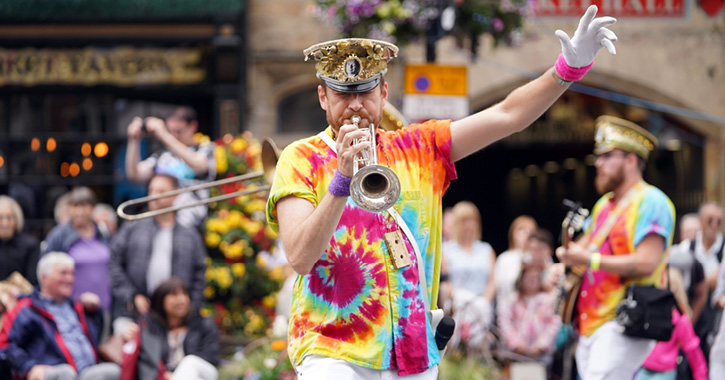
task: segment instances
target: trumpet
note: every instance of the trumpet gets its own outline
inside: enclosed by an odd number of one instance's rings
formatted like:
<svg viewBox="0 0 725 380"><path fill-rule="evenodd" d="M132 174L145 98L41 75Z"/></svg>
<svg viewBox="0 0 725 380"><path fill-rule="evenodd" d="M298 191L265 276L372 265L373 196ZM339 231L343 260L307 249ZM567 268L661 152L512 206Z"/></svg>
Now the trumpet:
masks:
<svg viewBox="0 0 725 380"><path fill-rule="evenodd" d="M354 144L366 141L370 141L370 147L359 154L354 158L354 168L352 180L350 186L350 193L354 202L363 209L370 212L381 212L391 207L398 200L401 190L400 182L396 174L389 168L378 164L376 145L376 130L374 124L370 124L370 126L367 130L370 136L362 139L355 139ZM353 116L351 119L356 128L361 120L359 116Z"/></svg>
<svg viewBox="0 0 725 380"><path fill-rule="evenodd" d="M269 190L274 177L274 173L279 155L279 151L274 142L270 139L266 139L263 143L261 157L262 159L263 171L250 173L178 189L160 194L138 198L126 201L120 204L117 209L118 216L124 220L131 221L152 217L186 208L198 206L225 200L241 196ZM182 204L155 210L151 210L138 214L130 214L126 213L125 209L131 206L188 192L192 192L241 181L260 179L264 178L267 184L226 194L216 196L189 203Z"/></svg>

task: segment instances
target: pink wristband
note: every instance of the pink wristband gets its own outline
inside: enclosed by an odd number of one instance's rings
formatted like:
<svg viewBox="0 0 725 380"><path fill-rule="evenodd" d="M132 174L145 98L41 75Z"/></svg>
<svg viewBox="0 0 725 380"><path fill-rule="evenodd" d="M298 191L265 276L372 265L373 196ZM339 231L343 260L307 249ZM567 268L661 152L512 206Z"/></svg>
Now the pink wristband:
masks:
<svg viewBox="0 0 725 380"><path fill-rule="evenodd" d="M593 65L593 62L586 66L578 68L574 68L568 65L563 55L564 54L560 54L555 64L555 69L558 74L563 80L568 81L577 81L583 78L583 77L590 69Z"/></svg>
<svg viewBox="0 0 725 380"><path fill-rule="evenodd" d="M344 197L348 197L350 194L350 188L351 178L346 176L342 174L337 170L335 170L333 177L331 181L328 186L328 192L335 196Z"/></svg>

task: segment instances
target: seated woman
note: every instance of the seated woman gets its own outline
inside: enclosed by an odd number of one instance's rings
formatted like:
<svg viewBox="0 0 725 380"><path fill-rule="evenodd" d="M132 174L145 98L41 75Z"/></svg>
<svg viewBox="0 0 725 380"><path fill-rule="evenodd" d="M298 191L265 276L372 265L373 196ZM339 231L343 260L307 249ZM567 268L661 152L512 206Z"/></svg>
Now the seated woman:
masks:
<svg viewBox="0 0 725 380"><path fill-rule="evenodd" d="M40 254L40 245L37 239L28 233L23 232L24 226L24 216L20 205L12 198L4 195L0 195L0 259L0 280L5 280L16 271L34 286L38 284L36 273L37 265Z"/></svg>
<svg viewBox="0 0 725 380"><path fill-rule="evenodd" d="M197 310L192 310L189 292L181 279L173 277L159 284L151 297L151 310L148 322L148 331L160 341L162 349L160 358L163 362L166 370L166 378L174 380L181 379L189 379L214 380L219 376L215 367L220 362L219 339L218 329L211 319L202 317ZM124 340L132 340L139 331L139 325L131 324L124 333Z"/></svg>
<svg viewBox="0 0 725 380"><path fill-rule="evenodd" d="M509 295L497 308L498 322L504 345L516 355L510 355L514 361L536 360L546 365L550 364L554 350L554 340L560 328L561 322L558 315L554 312L553 299L551 293L545 292L542 286L542 267L539 262L524 257L520 274L515 284L515 292Z"/></svg>
<svg viewBox="0 0 725 380"><path fill-rule="evenodd" d="M34 285L38 285L36 271L40 253L40 246L38 240L30 234L23 232L24 224L24 216L21 208L17 201L7 195L0 195L0 316L14 307L18 296L32 293Z"/></svg>
<svg viewBox="0 0 725 380"><path fill-rule="evenodd" d="M524 254L527 250L526 246L530 235L539 228L537 223L531 216L525 215L520 215L514 219L509 228L508 235L509 247L496 258L496 263L494 268L496 292L496 297L499 302L504 299L514 291L514 284L521 268L521 261Z"/></svg>

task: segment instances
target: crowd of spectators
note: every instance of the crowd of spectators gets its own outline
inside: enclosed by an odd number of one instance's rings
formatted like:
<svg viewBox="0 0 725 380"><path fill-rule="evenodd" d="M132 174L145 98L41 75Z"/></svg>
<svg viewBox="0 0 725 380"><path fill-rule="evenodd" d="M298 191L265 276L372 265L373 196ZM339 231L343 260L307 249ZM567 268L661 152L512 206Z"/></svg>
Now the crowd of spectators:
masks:
<svg viewBox="0 0 725 380"><path fill-rule="evenodd" d="M115 211L110 205L98 204L96 194L89 187L76 187L58 197L54 209L55 226L41 241L26 232L22 208L14 198L0 194L0 314L2 321L0 332L0 378L16 378L33 380L74 379L148 379L152 378L213 380L218 376L216 368L220 361L219 334L212 320L200 315L205 285L206 250L199 227L207 211L192 208L187 212L167 212L153 217L119 225ZM134 119L129 127L129 153L126 167L129 179L147 183L150 196L215 178L216 167L211 146L194 144L193 137L197 127L195 112L187 107L178 107L164 120L156 118ZM135 149L143 134L159 140L164 147L142 162ZM167 197L149 202L148 209L157 210L179 203L179 197ZM193 201L206 194L189 193L192 198L183 202ZM127 365L128 358L132 358L133 367Z"/></svg>
<svg viewBox="0 0 725 380"><path fill-rule="evenodd" d="M120 224L111 205L97 203L96 194L89 188L77 187L57 198L54 216L57 224L41 241L26 232L21 204L9 196L0 195L0 377L6 376L2 364L9 365L15 377L31 379L118 379L122 372L118 358L109 358L102 347L113 339L136 349L143 364L134 369L138 377L160 372L167 379L189 378L215 380L220 359L218 330L213 321L200 315L206 281L206 251L199 227L207 211L204 207L160 214L154 217ZM558 337L563 328L555 309L559 274L553 268L555 239L530 216L521 214L510 223L507 250L497 255L492 246L482 239L481 214L473 202L463 201L444 211L440 298L440 306L457 321L456 329L448 347L472 357L495 349L504 362L534 362L551 370ZM697 214L685 214L680 220L680 242L669 252L670 286L677 296L678 310L672 310L676 331L670 342L661 342L642 368L642 377L658 371L677 371L682 378L691 372L695 379L708 378L725 378L725 332L720 315L725 304L725 267L721 265L725 243L722 231L723 209L718 203L704 202ZM147 182L150 196L213 179L216 175L213 151L209 145L195 145L192 137L198 126L193 109L179 106L165 119L136 117L128 127L127 172L131 180ZM150 201L147 208L157 210L207 197L207 193L197 192ZM143 161L137 147L143 134L156 138L164 147ZM689 360L675 359L679 349ZM289 306L279 309L282 316Z"/></svg>

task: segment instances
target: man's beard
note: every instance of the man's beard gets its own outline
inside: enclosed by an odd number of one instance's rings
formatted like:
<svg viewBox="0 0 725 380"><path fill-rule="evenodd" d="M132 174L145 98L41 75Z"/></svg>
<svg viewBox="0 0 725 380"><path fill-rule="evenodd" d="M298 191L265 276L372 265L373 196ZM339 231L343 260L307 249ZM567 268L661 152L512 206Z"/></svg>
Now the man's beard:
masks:
<svg viewBox="0 0 725 380"><path fill-rule="evenodd" d="M603 177L598 175L595 179L595 187L598 193L602 195L612 191L621 185L624 181L624 170L622 166L611 175L606 175Z"/></svg>

